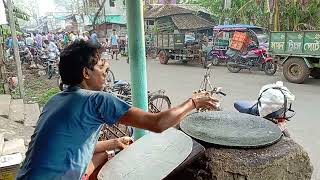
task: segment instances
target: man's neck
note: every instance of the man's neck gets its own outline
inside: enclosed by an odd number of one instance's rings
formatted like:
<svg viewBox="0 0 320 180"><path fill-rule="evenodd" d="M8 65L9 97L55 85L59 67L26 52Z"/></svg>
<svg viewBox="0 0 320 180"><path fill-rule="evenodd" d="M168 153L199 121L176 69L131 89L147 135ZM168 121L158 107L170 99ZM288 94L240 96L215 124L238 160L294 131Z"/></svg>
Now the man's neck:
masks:
<svg viewBox="0 0 320 180"><path fill-rule="evenodd" d="M85 81L82 81L79 85L79 86L81 89L85 89L90 90L89 86L87 85Z"/></svg>

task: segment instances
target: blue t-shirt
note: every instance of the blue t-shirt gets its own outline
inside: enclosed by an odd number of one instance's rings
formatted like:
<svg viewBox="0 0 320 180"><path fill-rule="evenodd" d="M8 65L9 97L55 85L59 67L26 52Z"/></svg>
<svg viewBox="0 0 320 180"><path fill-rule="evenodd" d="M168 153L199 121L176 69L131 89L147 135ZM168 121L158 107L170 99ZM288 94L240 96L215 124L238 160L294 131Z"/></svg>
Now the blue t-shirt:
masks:
<svg viewBox="0 0 320 180"><path fill-rule="evenodd" d="M118 119L126 113L130 107L128 104L109 93L85 90L78 87L69 87L64 91L57 94L51 98L45 106L41 114L34 133L31 138L31 140L25 159L17 177L18 180L52 180L50 179L67 180L80 179L84 173L92 157L99 134L102 123L112 124L116 123Z"/></svg>
<svg viewBox="0 0 320 180"><path fill-rule="evenodd" d="M98 41L96 32L95 34L94 32L91 36L91 40L93 43L97 43Z"/></svg>
<svg viewBox="0 0 320 180"><path fill-rule="evenodd" d="M118 45L118 36L116 35L112 35L111 38L111 45Z"/></svg>

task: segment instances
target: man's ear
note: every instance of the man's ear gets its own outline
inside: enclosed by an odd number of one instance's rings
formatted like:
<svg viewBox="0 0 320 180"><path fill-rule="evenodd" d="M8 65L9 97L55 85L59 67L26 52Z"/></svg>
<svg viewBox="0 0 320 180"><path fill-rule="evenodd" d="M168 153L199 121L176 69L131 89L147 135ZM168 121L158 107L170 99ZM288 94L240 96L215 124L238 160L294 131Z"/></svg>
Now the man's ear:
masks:
<svg viewBox="0 0 320 180"><path fill-rule="evenodd" d="M82 71L84 79L90 79L89 73L90 75L89 69L86 67L84 67L83 69L83 73Z"/></svg>

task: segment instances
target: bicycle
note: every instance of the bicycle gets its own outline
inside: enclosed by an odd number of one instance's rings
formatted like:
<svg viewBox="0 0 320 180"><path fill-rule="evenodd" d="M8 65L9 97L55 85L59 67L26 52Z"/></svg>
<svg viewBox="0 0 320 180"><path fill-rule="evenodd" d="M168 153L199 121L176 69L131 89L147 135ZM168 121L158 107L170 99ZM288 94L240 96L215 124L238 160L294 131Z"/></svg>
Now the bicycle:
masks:
<svg viewBox="0 0 320 180"><path fill-rule="evenodd" d="M107 68L106 73L107 74L106 77L106 83L110 84L114 84L115 80L115 78L114 73L109 69L111 68Z"/></svg>
<svg viewBox="0 0 320 180"><path fill-rule="evenodd" d="M152 113L157 113L167 109L171 109L171 102L168 96L165 95L165 90L161 90L163 89L153 92L148 92L148 111ZM100 132L100 135L99 140L105 140L122 137L125 136L132 136L133 132L132 128L124 125L119 124L115 124L111 126L104 124ZM131 88L129 83L125 81L116 81L114 85L110 86L106 86L105 91L110 93L123 100L129 104L132 104L131 97Z"/></svg>
<svg viewBox="0 0 320 180"><path fill-rule="evenodd" d="M203 79L200 84L200 89L197 91L205 91L210 93L210 95L212 95L214 94L226 96L226 93L222 92L222 87L215 87L211 84L210 79L211 74L212 70L212 68L209 68L214 64L212 63L211 63L205 67L206 69L205 73L203 77ZM220 111L223 109L219 106L217 110ZM198 111L208 111L205 109L201 109Z"/></svg>
<svg viewBox="0 0 320 180"><path fill-rule="evenodd" d="M224 96L226 96L226 94L220 90L222 90L222 87L213 87L210 81L211 71L212 73L212 68L209 68L214 64L210 63L206 68L205 75L204 73L203 79L200 85L200 90L202 90L207 91L211 93L211 95L214 94L220 94Z"/></svg>

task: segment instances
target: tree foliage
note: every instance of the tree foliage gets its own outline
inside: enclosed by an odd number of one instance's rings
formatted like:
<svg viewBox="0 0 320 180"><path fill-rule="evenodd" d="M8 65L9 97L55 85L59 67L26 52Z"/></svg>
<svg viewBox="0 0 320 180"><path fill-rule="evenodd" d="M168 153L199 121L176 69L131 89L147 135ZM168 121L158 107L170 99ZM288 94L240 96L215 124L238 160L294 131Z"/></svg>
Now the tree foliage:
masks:
<svg viewBox="0 0 320 180"><path fill-rule="evenodd" d="M97 0L97 3L99 7L96 13L95 14L93 22L93 26L95 30L96 28L96 22L104 6L105 6L106 0L103 0L100 4L99 0Z"/></svg>
<svg viewBox="0 0 320 180"><path fill-rule="evenodd" d="M274 6L269 9L271 0L232 0L232 4L230 9L224 9L224 0L199 0L197 1L185 1L185 3L196 3L208 9L219 24L223 24L223 22L234 23L242 23L259 25L267 28L272 29L274 17ZM280 22L280 30L286 30L315 29L320 29L320 0L308 0L310 1L302 0L297 1L289 0L280 0L279 2L280 16L278 17Z"/></svg>

